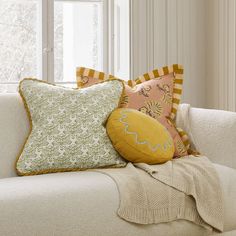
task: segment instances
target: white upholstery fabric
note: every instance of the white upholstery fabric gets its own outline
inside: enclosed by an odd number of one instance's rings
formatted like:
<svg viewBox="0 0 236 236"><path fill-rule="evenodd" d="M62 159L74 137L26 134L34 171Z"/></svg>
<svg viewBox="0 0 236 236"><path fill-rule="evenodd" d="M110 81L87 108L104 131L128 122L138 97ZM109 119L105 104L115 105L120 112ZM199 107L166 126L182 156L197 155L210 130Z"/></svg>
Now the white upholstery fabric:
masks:
<svg viewBox="0 0 236 236"><path fill-rule="evenodd" d="M206 231L202 228L190 222L184 221L177 221L167 224L149 225L143 226L127 222L119 218L116 214L119 202L119 197L116 185L111 178L103 174L94 172L72 172L35 176L10 178L0 180L0 236L53 236L76 236L80 235L87 236L156 236L182 235L188 236L190 231L192 236L204 236Z"/></svg>
<svg viewBox="0 0 236 236"><path fill-rule="evenodd" d="M236 230L233 230L235 231L231 231L222 233L216 233L211 236L236 236Z"/></svg>
<svg viewBox="0 0 236 236"><path fill-rule="evenodd" d="M179 108L176 121L177 121L177 127L181 127L183 129L188 133L192 134L192 141L199 152L206 156L212 161L219 164L225 165L229 167L236 168L236 113L226 111L212 110L208 109L190 108L188 112L185 110L186 104L181 104Z"/></svg>
<svg viewBox="0 0 236 236"><path fill-rule="evenodd" d="M223 193L224 203L224 231L236 230L236 201L236 171L235 169L224 166L218 164L214 164L215 167L219 176Z"/></svg>
<svg viewBox="0 0 236 236"><path fill-rule="evenodd" d="M23 104L19 96L15 94L0 95L0 236L52 236L76 236L80 235L89 236L118 236L123 235L128 236L155 235L162 236L174 235L189 236L191 231L191 236L204 236L204 229L187 221L176 221L172 223L142 226L126 222L117 217L116 212L119 202L117 189L114 182L107 176L100 173L90 172L62 173L38 176L26 177L6 178L16 176L14 165L17 156L29 131L29 124ZM235 113L219 111L198 109L192 108L190 112L190 122L197 147L207 156L215 162L224 164L236 168L235 152L236 125L236 117ZM222 184L225 200L225 231L235 230L231 232L215 235L236 235L236 204L234 203L236 198L236 170L216 165Z"/></svg>
<svg viewBox="0 0 236 236"><path fill-rule="evenodd" d="M0 235L7 236L49 236L53 235L60 236L75 236L79 235L90 236L134 236L158 235L163 236L185 235L198 236L205 236L206 230L192 223L183 220L155 225L139 225L127 222L119 218L116 214L119 202L119 195L114 181L106 175L95 172L85 171L87 172L78 172L51 174L38 176L8 178L0 180ZM221 180L226 204L225 207L225 231L236 229L235 214L236 216L236 204L231 204L236 198L236 188L232 187L236 181L236 170L219 165L215 165Z"/></svg>
<svg viewBox="0 0 236 236"><path fill-rule="evenodd" d="M236 168L236 113L214 110L191 108L189 112L189 124L194 138L195 144L202 153L214 162L231 167ZM29 132L29 122L24 107L23 102L18 94L0 94L0 179L10 177L16 176L15 167L15 162L17 155L18 155ZM186 119L184 115L180 113L182 104L177 116L177 125L188 131L186 128L186 122L182 119Z"/></svg>
<svg viewBox="0 0 236 236"><path fill-rule="evenodd" d="M16 158L19 154L20 151L29 132L29 123L27 115L25 111L23 103L19 95L15 94L0 94L0 179L8 177L16 176L15 165Z"/></svg>

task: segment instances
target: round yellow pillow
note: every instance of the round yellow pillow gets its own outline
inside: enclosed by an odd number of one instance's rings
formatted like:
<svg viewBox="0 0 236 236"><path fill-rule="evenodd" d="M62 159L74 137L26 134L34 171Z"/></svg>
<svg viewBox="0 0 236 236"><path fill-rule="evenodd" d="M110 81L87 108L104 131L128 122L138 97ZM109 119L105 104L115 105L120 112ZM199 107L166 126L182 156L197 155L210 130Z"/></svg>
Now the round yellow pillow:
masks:
<svg viewBox="0 0 236 236"><path fill-rule="evenodd" d="M112 142L114 147L119 153L123 158L131 162L137 163L141 163L154 164L163 163L173 158L174 154L174 145L173 140L171 136L167 130L163 125L153 118L143 113L133 109L120 108L113 111L108 119L106 126L107 132Z"/></svg>

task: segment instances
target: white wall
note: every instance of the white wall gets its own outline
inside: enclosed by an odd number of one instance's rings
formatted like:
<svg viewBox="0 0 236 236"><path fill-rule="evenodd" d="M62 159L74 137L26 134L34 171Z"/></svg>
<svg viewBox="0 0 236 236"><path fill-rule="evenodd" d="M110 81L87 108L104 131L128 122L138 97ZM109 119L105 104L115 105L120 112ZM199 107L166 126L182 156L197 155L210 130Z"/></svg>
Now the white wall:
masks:
<svg viewBox="0 0 236 236"><path fill-rule="evenodd" d="M113 74L119 78L126 79L124 80L129 80L130 78L130 2L126 0L114 0L113 2L114 26L114 59Z"/></svg>
<svg viewBox="0 0 236 236"><path fill-rule="evenodd" d="M208 51L207 56L207 106L213 108L236 111L236 0L208 0L207 9L208 14L207 19L208 24L207 25L208 30L207 39L207 47Z"/></svg>
<svg viewBox="0 0 236 236"><path fill-rule="evenodd" d="M213 108L236 111L236 0L131 0L132 4L131 14L132 30L131 50L132 64L131 73L133 77L137 76L155 68L176 63L182 64L185 68L184 79L184 92L182 102L190 103L192 106Z"/></svg>
<svg viewBox="0 0 236 236"><path fill-rule="evenodd" d="M134 77L153 69L154 68L177 63L182 64L185 69L184 93L182 101L200 107L205 107L206 103L206 82L205 78L206 70L206 16L205 12L206 0L132 0L132 24L133 28L132 37L132 73Z"/></svg>

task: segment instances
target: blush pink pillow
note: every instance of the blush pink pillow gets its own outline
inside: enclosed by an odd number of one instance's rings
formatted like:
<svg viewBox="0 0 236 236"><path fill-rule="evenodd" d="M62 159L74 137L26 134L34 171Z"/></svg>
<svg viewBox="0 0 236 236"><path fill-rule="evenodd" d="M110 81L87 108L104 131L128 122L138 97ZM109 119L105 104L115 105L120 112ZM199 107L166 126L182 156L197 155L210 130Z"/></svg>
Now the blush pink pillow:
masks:
<svg viewBox="0 0 236 236"><path fill-rule="evenodd" d="M125 81L125 90L120 107L136 109L154 118L164 125L171 135L174 141L175 148L175 152L174 156L177 157L188 155L187 148L182 139L175 126L174 121L176 114L182 91L182 85L183 81L182 77L183 71L182 67L178 65L174 65L171 67L163 67L162 69L153 71L143 75L134 80ZM105 80L114 78L114 76L104 74L105 73L86 68L81 68L77 68L77 81L78 87L87 87Z"/></svg>

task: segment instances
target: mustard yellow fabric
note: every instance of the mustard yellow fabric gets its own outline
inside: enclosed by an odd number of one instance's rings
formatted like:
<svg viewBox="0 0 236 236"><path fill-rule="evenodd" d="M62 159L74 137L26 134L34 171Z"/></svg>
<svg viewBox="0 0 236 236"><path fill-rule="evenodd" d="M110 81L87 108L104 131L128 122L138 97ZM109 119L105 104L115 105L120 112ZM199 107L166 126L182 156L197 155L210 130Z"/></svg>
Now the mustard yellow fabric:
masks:
<svg viewBox="0 0 236 236"><path fill-rule="evenodd" d="M110 116L106 124L107 132L112 142L114 147L119 153L123 158L131 162L137 163L141 163L154 164L163 163L173 158L174 154L174 145L173 140L171 136L167 130L163 125L153 118L143 113L133 109L124 108L120 108L113 111Z"/></svg>

